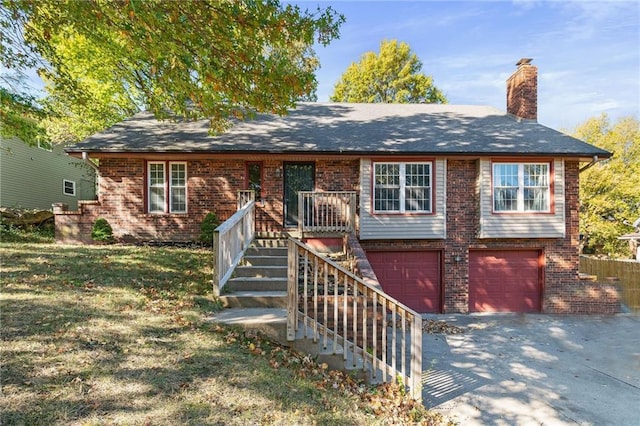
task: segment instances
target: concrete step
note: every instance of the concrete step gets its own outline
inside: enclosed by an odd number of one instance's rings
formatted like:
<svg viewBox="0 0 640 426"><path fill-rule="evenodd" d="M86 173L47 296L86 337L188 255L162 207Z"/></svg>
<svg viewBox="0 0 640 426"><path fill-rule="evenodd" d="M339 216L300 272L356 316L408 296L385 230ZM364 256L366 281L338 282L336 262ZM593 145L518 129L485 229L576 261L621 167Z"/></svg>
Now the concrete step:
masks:
<svg viewBox="0 0 640 426"><path fill-rule="evenodd" d="M286 256L253 256L255 255L249 256L245 255L242 260L241 265L246 266L287 266L288 260Z"/></svg>
<svg viewBox="0 0 640 426"><path fill-rule="evenodd" d="M288 266L260 266L244 265L240 265L235 268L233 275L234 277L279 278L287 279L287 274Z"/></svg>
<svg viewBox="0 0 640 426"><path fill-rule="evenodd" d="M231 308L287 308L287 291L237 291L232 293L221 295L220 299L224 307Z"/></svg>
<svg viewBox="0 0 640 426"><path fill-rule="evenodd" d="M224 288L226 292L245 291L287 291L287 277L233 277L228 280Z"/></svg>
<svg viewBox="0 0 640 426"><path fill-rule="evenodd" d="M281 343L286 345L286 330L287 312L286 308L238 308L226 309L214 315L210 321L222 324L240 327L246 330L260 331L268 336Z"/></svg>

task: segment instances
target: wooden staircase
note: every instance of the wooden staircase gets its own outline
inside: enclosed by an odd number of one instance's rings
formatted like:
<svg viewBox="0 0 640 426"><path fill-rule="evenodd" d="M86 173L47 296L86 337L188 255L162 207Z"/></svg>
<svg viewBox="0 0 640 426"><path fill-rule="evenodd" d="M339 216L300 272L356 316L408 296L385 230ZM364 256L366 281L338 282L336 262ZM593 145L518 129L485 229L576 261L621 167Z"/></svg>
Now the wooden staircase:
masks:
<svg viewBox="0 0 640 426"><path fill-rule="evenodd" d="M345 364L356 366L360 363L345 363L341 351L337 354L326 351L322 343L306 337L303 330L299 331L299 338L294 342L287 341L287 239L256 239L246 251L241 262L236 268L232 277L228 281L220 298L226 309L215 316L214 321L264 333L282 344L295 347L299 351L312 354L321 362L327 362L333 369L345 369ZM313 333L308 329L305 334L310 335Z"/></svg>

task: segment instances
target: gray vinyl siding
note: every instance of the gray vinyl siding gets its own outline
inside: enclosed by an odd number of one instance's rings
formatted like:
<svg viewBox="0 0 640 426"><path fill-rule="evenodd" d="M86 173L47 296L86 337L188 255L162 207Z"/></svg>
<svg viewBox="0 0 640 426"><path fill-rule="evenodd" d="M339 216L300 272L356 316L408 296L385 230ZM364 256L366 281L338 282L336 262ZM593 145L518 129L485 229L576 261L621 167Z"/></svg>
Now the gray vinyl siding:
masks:
<svg viewBox="0 0 640 426"><path fill-rule="evenodd" d="M47 151L34 146L30 146L17 139L8 139L0 138L0 206L4 207L51 210L53 203L65 203L73 210L77 209L77 200L90 200L95 198L95 180L94 173L81 160L68 156L59 145L54 147L52 151ZM64 180L75 181L75 196L64 194Z"/></svg>
<svg viewBox="0 0 640 426"><path fill-rule="evenodd" d="M372 214L372 206L371 159L362 159L360 165L361 186L360 211L360 238L364 240L369 239L444 239L446 235L446 226L445 222L446 214L445 208L446 204L445 194L446 182L446 159L437 159L434 163L434 170L435 197L434 214Z"/></svg>
<svg viewBox="0 0 640 426"><path fill-rule="evenodd" d="M555 159L553 163L554 183L554 214L529 214L525 213L503 214L492 214L492 204L493 200L492 193L491 171L492 163L490 159L482 159L480 163L480 202L481 206L480 219L480 233L479 238L561 238L565 237L565 206L564 163L562 159Z"/></svg>

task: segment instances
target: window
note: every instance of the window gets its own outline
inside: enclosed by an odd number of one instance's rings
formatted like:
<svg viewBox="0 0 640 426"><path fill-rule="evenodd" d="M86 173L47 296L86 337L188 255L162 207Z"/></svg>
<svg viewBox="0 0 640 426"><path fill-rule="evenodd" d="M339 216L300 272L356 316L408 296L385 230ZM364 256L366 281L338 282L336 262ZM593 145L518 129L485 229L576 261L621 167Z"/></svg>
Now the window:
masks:
<svg viewBox="0 0 640 426"><path fill-rule="evenodd" d="M65 195L74 196L76 195L76 185L74 181L63 179L63 192Z"/></svg>
<svg viewBox="0 0 640 426"><path fill-rule="evenodd" d="M550 212L550 163L493 163L493 172L494 211L501 212Z"/></svg>
<svg viewBox="0 0 640 426"><path fill-rule="evenodd" d="M431 213L432 209L431 193L432 185L432 163L374 163L374 189L373 193L374 205L374 212L390 212L403 213L408 212Z"/></svg>
<svg viewBox="0 0 640 426"><path fill-rule="evenodd" d="M247 163L247 168L246 172L247 178L247 189L255 191L255 200L261 200L262 198L261 190L262 186L262 163Z"/></svg>
<svg viewBox="0 0 640 426"><path fill-rule="evenodd" d="M187 209L187 185L186 163L182 162L148 162L148 211L151 213L186 213Z"/></svg>

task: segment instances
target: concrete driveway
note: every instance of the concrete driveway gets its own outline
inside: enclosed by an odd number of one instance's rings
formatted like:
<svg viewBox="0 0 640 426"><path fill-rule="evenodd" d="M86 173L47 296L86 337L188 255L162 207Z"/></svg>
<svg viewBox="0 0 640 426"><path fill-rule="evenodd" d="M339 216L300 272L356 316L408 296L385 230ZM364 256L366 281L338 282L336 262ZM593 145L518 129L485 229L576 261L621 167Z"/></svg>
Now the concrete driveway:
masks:
<svg viewBox="0 0 640 426"><path fill-rule="evenodd" d="M425 405L441 412L461 425L640 425L640 317L627 314L612 316L557 316L525 314L476 314L472 315L425 315L425 319L442 320L465 329L463 334L423 334L423 397Z"/></svg>

